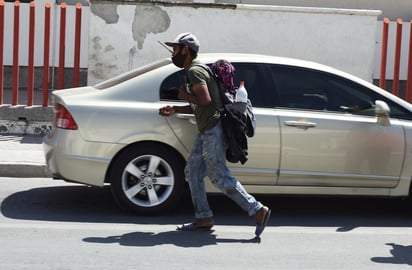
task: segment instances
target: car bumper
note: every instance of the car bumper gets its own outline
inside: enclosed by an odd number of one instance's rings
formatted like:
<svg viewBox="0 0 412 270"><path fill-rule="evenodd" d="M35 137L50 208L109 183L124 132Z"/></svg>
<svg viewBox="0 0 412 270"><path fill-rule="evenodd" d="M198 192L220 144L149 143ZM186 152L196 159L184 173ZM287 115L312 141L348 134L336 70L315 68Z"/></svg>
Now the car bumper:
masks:
<svg viewBox="0 0 412 270"><path fill-rule="evenodd" d="M50 135L44 137L43 146L46 163L54 178L98 186L103 186L108 168L111 161L114 156L125 145L106 143L84 141L77 131L59 129L55 129Z"/></svg>

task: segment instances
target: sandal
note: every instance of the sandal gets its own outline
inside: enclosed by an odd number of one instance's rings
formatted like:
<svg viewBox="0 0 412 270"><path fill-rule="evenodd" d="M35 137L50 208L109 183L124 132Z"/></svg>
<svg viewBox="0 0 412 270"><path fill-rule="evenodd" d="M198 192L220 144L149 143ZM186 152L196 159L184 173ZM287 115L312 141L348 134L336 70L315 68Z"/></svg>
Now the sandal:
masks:
<svg viewBox="0 0 412 270"><path fill-rule="evenodd" d="M202 226L198 227L195 222L191 223L184 224L181 226L177 226L177 230L182 231L210 231L213 226Z"/></svg>
<svg viewBox="0 0 412 270"><path fill-rule="evenodd" d="M271 209L267 208L268 209L263 218L263 220L261 224L258 224L257 222L255 232L256 237L260 237L260 236L263 232L270 218L271 213Z"/></svg>

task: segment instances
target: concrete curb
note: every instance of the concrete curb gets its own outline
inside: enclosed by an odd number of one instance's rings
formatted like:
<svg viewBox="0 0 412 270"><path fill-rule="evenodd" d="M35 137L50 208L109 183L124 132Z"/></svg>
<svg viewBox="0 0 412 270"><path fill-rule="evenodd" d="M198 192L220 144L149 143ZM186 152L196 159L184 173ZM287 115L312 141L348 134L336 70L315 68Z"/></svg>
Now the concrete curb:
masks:
<svg viewBox="0 0 412 270"><path fill-rule="evenodd" d="M0 177L4 177L27 178L49 178L53 176L45 164L44 165L40 164L8 164L2 163L4 164L0 164Z"/></svg>
<svg viewBox="0 0 412 270"><path fill-rule="evenodd" d="M52 122L54 118L54 111L53 107L29 106L22 106L0 105L0 134L19 134L23 135L27 134L36 135L41 135L43 136L52 132L53 127Z"/></svg>

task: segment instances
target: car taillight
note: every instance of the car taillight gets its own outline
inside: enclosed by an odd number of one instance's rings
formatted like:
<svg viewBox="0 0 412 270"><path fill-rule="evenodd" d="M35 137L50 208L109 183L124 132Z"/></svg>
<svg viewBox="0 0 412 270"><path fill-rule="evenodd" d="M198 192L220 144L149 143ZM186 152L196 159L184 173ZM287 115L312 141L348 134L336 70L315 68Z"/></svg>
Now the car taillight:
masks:
<svg viewBox="0 0 412 270"><path fill-rule="evenodd" d="M72 116L66 108L62 105L57 103L55 106L55 127L65 129L75 130L78 128L77 125Z"/></svg>

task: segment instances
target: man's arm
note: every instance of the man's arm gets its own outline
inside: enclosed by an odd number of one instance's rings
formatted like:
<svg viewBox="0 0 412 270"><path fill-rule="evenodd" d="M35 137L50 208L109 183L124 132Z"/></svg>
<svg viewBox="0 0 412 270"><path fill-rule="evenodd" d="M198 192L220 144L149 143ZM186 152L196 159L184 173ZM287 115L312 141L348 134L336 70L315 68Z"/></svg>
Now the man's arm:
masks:
<svg viewBox="0 0 412 270"><path fill-rule="evenodd" d="M206 106L210 104L211 102L211 98L209 94L208 88L206 84L196 84L192 85L193 95L192 95L186 92L184 89L180 89L179 92L178 97L181 99L186 100L190 103L200 106Z"/></svg>

